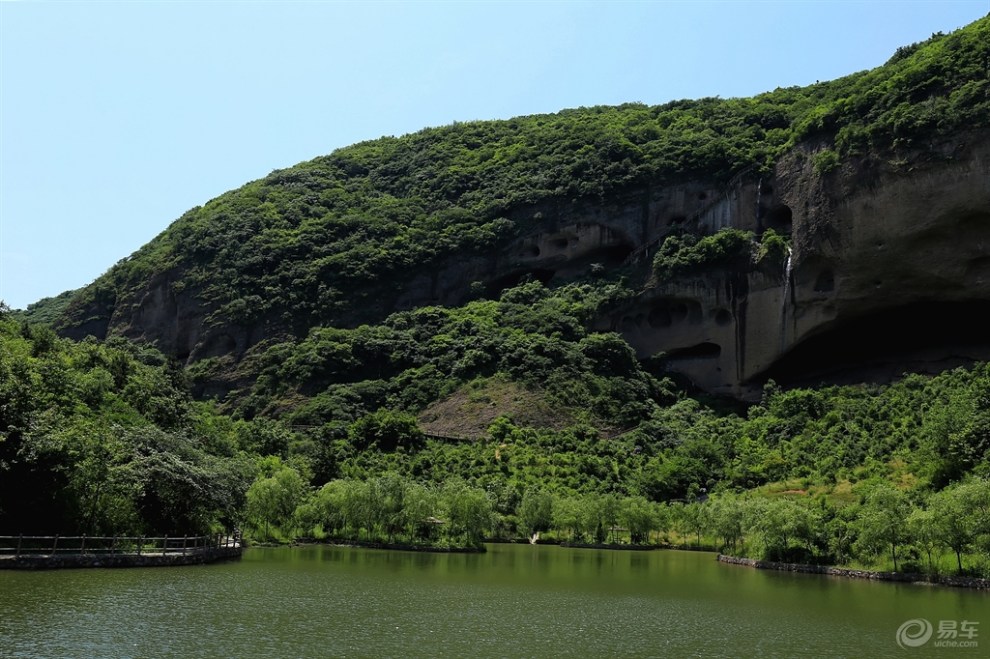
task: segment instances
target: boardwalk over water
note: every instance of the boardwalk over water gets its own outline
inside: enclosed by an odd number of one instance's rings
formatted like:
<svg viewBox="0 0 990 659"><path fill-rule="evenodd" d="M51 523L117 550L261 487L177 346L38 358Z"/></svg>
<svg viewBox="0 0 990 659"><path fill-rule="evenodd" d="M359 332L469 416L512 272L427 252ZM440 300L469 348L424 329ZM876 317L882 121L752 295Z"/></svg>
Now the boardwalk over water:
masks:
<svg viewBox="0 0 990 659"><path fill-rule="evenodd" d="M0 569L43 569L97 567L144 567L201 564L240 557L244 545L238 532L228 534L221 534L202 536L164 536L156 537L134 536L26 536L0 536Z"/></svg>

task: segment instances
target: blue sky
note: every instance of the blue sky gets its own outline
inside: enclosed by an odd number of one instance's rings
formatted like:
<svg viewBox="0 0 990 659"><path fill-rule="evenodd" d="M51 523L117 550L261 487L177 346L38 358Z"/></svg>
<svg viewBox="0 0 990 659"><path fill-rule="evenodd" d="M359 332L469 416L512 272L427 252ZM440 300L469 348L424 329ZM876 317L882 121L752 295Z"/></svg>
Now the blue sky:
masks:
<svg viewBox="0 0 990 659"><path fill-rule="evenodd" d="M990 12L990 0L814 1L467 2L0 2L0 298L14 308L85 285L159 233L183 212L248 181L358 141L467 120L505 118L582 106L637 101L653 104L680 98L747 96L781 86L809 84L881 65L899 47L966 25Z"/></svg>

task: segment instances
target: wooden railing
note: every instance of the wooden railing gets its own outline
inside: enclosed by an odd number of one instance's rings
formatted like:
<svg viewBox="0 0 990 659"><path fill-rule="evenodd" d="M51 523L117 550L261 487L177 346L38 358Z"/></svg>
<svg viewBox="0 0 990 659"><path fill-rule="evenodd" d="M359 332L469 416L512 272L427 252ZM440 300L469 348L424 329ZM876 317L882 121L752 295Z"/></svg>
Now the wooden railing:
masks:
<svg viewBox="0 0 990 659"><path fill-rule="evenodd" d="M0 536L0 559L6 556L34 555L105 554L154 555L176 554L187 555L222 548L241 548L241 539L238 531L232 533L201 536L163 536L159 537L131 536L64 536L60 535L48 536L32 536L26 535Z"/></svg>
<svg viewBox="0 0 990 659"><path fill-rule="evenodd" d="M478 441L477 440L469 437L445 435L423 431L423 438L454 443L462 443L466 442L470 443ZM305 432L319 427L320 426L312 425L295 424L290 426L291 429Z"/></svg>
<svg viewBox="0 0 990 659"><path fill-rule="evenodd" d="M476 443L478 440L469 437L445 435L427 432L423 431L424 438L453 443Z"/></svg>

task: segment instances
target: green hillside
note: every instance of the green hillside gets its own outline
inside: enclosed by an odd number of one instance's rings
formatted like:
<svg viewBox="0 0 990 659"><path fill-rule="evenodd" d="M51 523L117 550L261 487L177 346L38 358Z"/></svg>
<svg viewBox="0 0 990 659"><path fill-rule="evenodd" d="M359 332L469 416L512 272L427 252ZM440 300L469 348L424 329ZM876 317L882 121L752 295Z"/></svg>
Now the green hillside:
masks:
<svg viewBox="0 0 990 659"><path fill-rule="evenodd" d="M431 272L451 258L485 254L535 223L533 208L615 198L630 191L690 178L722 183L746 168L765 169L792 146L811 141L829 145L817 158L823 172L843 158L922 146L937 137L990 124L990 45L990 19L983 19L962 30L901 49L883 67L808 87L779 89L752 98L684 100L657 106L635 104L577 109L504 121L469 122L361 143L269 175L188 211L164 232L78 294L60 323L67 331L76 326L106 330L112 310L140 303L134 296L157 277L166 277L173 288L196 292L212 322L261 327L264 335L290 334L302 338L313 325L353 326L383 320L414 275ZM460 303L470 295L469 282L464 282Z"/></svg>
<svg viewBox="0 0 990 659"><path fill-rule="evenodd" d="M876 565L906 560L919 569L990 571L990 366L981 363L931 376L909 374L895 383L784 389L769 381L755 405L704 397L667 376L660 357L641 360L621 336L595 322L644 288L712 268L782 272L789 255L787 237L774 232L674 233L642 263L594 263L552 279L531 271L485 278L469 268L444 299L413 303L416 283L450 264L483 260L550 219L543 213L593 203L601 207L675 181L700 180L717 187L745 171L764 172L793 149L816 145L815 170L822 177L847 160L896 159L901 152L945 157L925 150L941 138L985 133L990 125L990 17L962 30L899 50L884 67L804 88L779 89L750 99L719 99L579 109L496 122L470 122L357 144L255 181L187 212L159 236L82 290L0 318L0 533L181 534L240 524L257 540L311 537L460 545L543 532L558 540L704 543L777 558ZM958 519L955 540L937 524ZM790 532L765 520L799 520ZM900 520L901 532L884 534L888 519Z"/></svg>

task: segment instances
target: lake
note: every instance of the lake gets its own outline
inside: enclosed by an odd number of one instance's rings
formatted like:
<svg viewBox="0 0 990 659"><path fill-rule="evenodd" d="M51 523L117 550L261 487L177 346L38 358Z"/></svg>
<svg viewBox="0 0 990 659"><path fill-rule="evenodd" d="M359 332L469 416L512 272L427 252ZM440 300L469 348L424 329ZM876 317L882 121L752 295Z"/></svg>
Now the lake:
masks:
<svg viewBox="0 0 990 659"><path fill-rule="evenodd" d="M247 549L241 561L192 567L30 572L0 571L0 657L103 657L504 656L697 656L822 657L986 656L990 648L990 594L974 591L782 573L718 564L711 553L670 551L610 551L522 545L489 545L486 554L437 554L315 546ZM934 632L922 647L901 649L894 638L903 622L921 618L930 621ZM968 630L977 648L936 647L940 623L944 632Z"/></svg>

